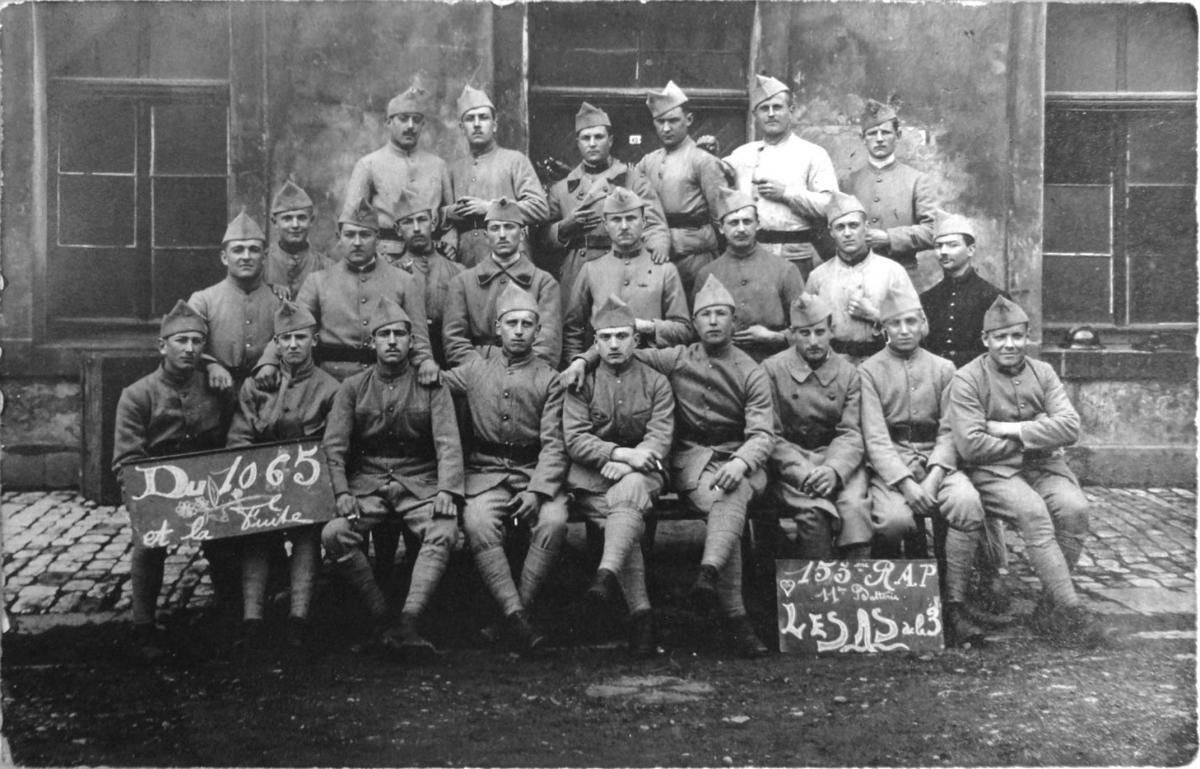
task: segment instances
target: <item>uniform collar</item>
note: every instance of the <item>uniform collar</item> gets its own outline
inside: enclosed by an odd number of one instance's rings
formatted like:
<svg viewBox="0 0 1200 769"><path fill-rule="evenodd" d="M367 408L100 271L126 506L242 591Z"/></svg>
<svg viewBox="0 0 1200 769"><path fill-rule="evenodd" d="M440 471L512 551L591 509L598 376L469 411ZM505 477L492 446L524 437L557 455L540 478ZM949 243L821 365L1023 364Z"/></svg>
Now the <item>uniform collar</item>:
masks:
<svg viewBox="0 0 1200 769"><path fill-rule="evenodd" d="M360 266L354 266L347 260L343 258L341 262L346 270L352 273L369 273L374 271L379 262L379 258L377 254L367 264Z"/></svg>
<svg viewBox="0 0 1200 769"><path fill-rule="evenodd" d="M411 368L406 357L402 362L398 370L394 373L390 373L377 361L373 364L375 376L379 379L388 382L393 382L403 377L408 374Z"/></svg>
<svg viewBox="0 0 1200 769"><path fill-rule="evenodd" d="M974 269L972 266L968 266L966 270L959 276L948 276L950 284L955 287L961 287L972 281L972 280L976 274Z"/></svg>
<svg viewBox="0 0 1200 769"><path fill-rule="evenodd" d="M508 276L521 288L529 289L533 282L535 267L524 254L521 254L515 262L506 268L500 266L490 255L477 265L478 272L477 277L480 287L486 287L499 275L504 274Z"/></svg>
<svg viewBox="0 0 1200 769"><path fill-rule="evenodd" d="M827 386L835 380L840 355L831 349L825 361L819 368L814 370L793 346L786 360L788 372L796 382L802 384L812 375L822 386Z"/></svg>
<svg viewBox="0 0 1200 769"><path fill-rule="evenodd" d="M1028 366L1029 359L1027 354L1018 366L1012 368L1002 367L986 352L984 354L986 358L988 366L994 371L1000 374L1011 377L1018 375Z"/></svg>
<svg viewBox="0 0 1200 769"><path fill-rule="evenodd" d="M386 146L390 149L392 153L400 157L411 159L420 151L419 146L414 147L411 151L405 150L397 145L390 138Z"/></svg>
<svg viewBox="0 0 1200 769"><path fill-rule="evenodd" d="M870 167L877 170L885 170L895 165L896 161L895 153L893 153L883 160L879 162L872 157L868 156L867 161Z"/></svg>
<svg viewBox="0 0 1200 769"><path fill-rule="evenodd" d="M180 388L187 385L194 379L198 369L194 369L186 373L175 373L169 372L164 364L160 363L158 370L159 377L167 385L174 388Z"/></svg>
<svg viewBox="0 0 1200 769"><path fill-rule="evenodd" d="M295 382L303 381L309 378L315 369L315 364L311 356L304 362L294 368L289 368L286 363L281 363L281 369L286 377Z"/></svg>
<svg viewBox="0 0 1200 769"><path fill-rule="evenodd" d="M227 275L224 281L228 287L241 293L246 295L250 295L257 292L266 285L265 281L261 275L257 283L252 289L248 290L243 289L233 277Z"/></svg>
<svg viewBox="0 0 1200 769"><path fill-rule="evenodd" d="M669 150L663 147L665 154L669 155L688 151L695 147L694 139L689 134L674 148Z"/></svg>

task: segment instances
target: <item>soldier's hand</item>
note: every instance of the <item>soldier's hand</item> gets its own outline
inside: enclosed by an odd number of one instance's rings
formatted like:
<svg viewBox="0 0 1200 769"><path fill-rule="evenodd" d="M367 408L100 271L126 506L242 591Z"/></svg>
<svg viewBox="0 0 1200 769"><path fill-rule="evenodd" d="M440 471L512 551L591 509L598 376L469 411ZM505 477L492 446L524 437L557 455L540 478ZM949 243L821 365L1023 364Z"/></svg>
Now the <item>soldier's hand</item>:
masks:
<svg viewBox="0 0 1200 769"><path fill-rule="evenodd" d="M644 319L635 319L635 333L645 336L652 335L655 333L655 324L653 320Z"/></svg>
<svg viewBox="0 0 1200 769"><path fill-rule="evenodd" d="M209 389L214 391L221 392L226 391L232 388L233 382L232 377L228 370L220 364L215 362L209 362L207 366L207 384Z"/></svg>
<svg viewBox="0 0 1200 769"><path fill-rule="evenodd" d="M1004 422L988 420L985 426L986 431L993 436L1001 438L1010 438L1016 440L1020 440L1020 428L1018 423L1012 422Z"/></svg>
<svg viewBox="0 0 1200 769"><path fill-rule="evenodd" d="M836 491L838 483L838 477L836 472L833 468L826 465L820 465L811 469L800 486L811 494L818 497L828 497Z"/></svg>
<svg viewBox="0 0 1200 769"><path fill-rule="evenodd" d="M361 512L358 500L354 495L348 493L344 493L337 496L336 501L337 512L338 516L348 518L356 518L360 516Z"/></svg>
<svg viewBox="0 0 1200 769"><path fill-rule="evenodd" d="M280 381L280 372L278 366L271 364L266 364L259 368L254 376L254 380L257 387L264 392L273 392L278 389Z"/></svg>
<svg viewBox="0 0 1200 769"><path fill-rule="evenodd" d="M543 501L541 496L531 491L522 491L515 495L505 506L514 518L520 521L535 521Z"/></svg>
<svg viewBox="0 0 1200 769"><path fill-rule="evenodd" d="M904 480L899 489L905 498L907 503L914 513L925 516L933 515L936 511L938 506L936 500L929 494L925 488L910 477Z"/></svg>
<svg viewBox="0 0 1200 769"><path fill-rule="evenodd" d="M433 514L434 518L453 518L457 517L457 508L455 504L453 495L445 491L439 491L435 497L433 503Z"/></svg>
<svg viewBox="0 0 1200 769"><path fill-rule="evenodd" d="M660 467L660 459L655 452L648 450L624 447L620 447L613 451L611 459L616 462L626 464L638 472L647 473L653 472Z"/></svg>
<svg viewBox="0 0 1200 769"><path fill-rule="evenodd" d="M759 180L753 182L757 194L762 198L773 201L782 202L784 198L785 186L782 182L771 180Z"/></svg>
<svg viewBox="0 0 1200 769"><path fill-rule="evenodd" d="M740 331L735 332L733 336L733 341L735 345L747 344L747 343L770 344L776 343L783 340L783 336L781 332L773 331L759 324L754 324Z"/></svg>
<svg viewBox="0 0 1200 769"><path fill-rule="evenodd" d="M866 241L869 248L879 250L890 246L890 239L886 231L881 229L868 229L866 235Z"/></svg>
<svg viewBox="0 0 1200 769"><path fill-rule="evenodd" d="M719 489L725 492L731 492L739 486L749 469L748 465L740 458L735 457L719 467L709 488Z"/></svg>
<svg viewBox="0 0 1200 769"><path fill-rule="evenodd" d="M847 306L847 310L850 315L858 319L870 322L876 322L879 318L879 311L865 295L860 295L850 300Z"/></svg>
<svg viewBox="0 0 1200 769"><path fill-rule="evenodd" d="M621 462L613 461L608 461L602 467L600 471L601 476L607 480L616 481L628 474L633 472L633 468L628 465Z"/></svg>
<svg viewBox="0 0 1200 769"><path fill-rule="evenodd" d="M420 385L429 387L436 385L439 381L440 369L436 362L432 359L427 359L420 364L417 374L417 380Z"/></svg>
<svg viewBox="0 0 1200 769"><path fill-rule="evenodd" d="M465 196L458 199L453 209L454 213L458 215L458 218L464 218L470 216L485 216L492 201L472 196Z"/></svg>
<svg viewBox="0 0 1200 769"><path fill-rule="evenodd" d="M577 359L572 361L560 375L560 384L565 388L576 392L582 385L586 375L586 363L581 359Z"/></svg>
<svg viewBox="0 0 1200 769"><path fill-rule="evenodd" d="M670 257L669 250L660 251L652 249L647 249L648 253L649 253L653 264L663 264L668 262Z"/></svg>
<svg viewBox="0 0 1200 769"><path fill-rule="evenodd" d="M946 473L945 469L940 466L935 465L929 468L928 473L920 482L921 486L930 497L936 500Z"/></svg>

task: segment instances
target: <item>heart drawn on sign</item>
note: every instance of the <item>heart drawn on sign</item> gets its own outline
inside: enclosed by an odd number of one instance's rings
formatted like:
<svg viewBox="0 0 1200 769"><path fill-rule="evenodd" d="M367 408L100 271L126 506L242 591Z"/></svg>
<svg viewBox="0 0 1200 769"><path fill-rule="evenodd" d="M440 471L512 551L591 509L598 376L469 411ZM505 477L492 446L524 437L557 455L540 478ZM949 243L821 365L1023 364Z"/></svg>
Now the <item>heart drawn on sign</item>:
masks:
<svg viewBox="0 0 1200 769"><path fill-rule="evenodd" d="M778 581L780 586L784 593L789 598L796 585L795 581L790 579L782 579Z"/></svg>

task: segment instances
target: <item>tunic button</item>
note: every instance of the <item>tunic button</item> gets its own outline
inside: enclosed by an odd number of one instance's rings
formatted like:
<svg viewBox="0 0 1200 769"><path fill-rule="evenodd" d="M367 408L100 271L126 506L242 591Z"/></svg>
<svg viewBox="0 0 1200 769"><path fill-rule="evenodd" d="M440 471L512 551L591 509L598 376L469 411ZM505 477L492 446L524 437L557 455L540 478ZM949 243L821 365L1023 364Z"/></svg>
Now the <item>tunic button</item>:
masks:
<svg viewBox="0 0 1200 769"><path fill-rule="evenodd" d="M748 285L749 281L746 279L742 279L741 284L743 286L744 286Z"/></svg>
<svg viewBox="0 0 1200 769"><path fill-rule="evenodd" d="M367 298L366 297L362 297L361 299L360 297L360 303L366 304L365 303L367 302Z"/></svg>
<svg viewBox="0 0 1200 769"><path fill-rule="evenodd" d="M509 398L510 397L510 393L506 391L503 394L504 399L505 398Z"/></svg>
<svg viewBox="0 0 1200 769"><path fill-rule="evenodd" d="M879 197L875 197L874 200L874 202L879 202L880 200L880 198Z"/></svg>
<svg viewBox="0 0 1200 769"><path fill-rule="evenodd" d="M245 321L246 325L251 325L252 321L249 319L248 319Z"/></svg>
<svg viewBox="0 0 1200 769"><path fill-rule="evenodd" d="M363 326L367 326L369 321L365 319L361 322Z"/></svg>
<svg viewBox="0 0 1200 769"><path fill-rule="evenodd" d="M502 421L508 421L510 417L507 414L502 416Z"/></svg>
<svg viewBox="0 0 1200 769"><path fill-rule="evenodd" d="M1020 384L1021 382L1022 381L1018 378L1016 378L1013 380L1014 384Z"/></svg>
<svg viewBox="0 0 1200 769"><path fill-rule="evenodd" d="M629 286L630 284L630 280L625 280L623 284L625 286Z"/></svg>
<svg viewBox="0 0 1200 769"><path fill-rule="evenodd" d="M836 398L835 394L833 393L827 393L827 398L830 400L835 400Z"/></svg>
<svg viewBox="0 0 1200 769"><path fill-rule="evenodd" d="M289 412L291 411L290 407L286 407L282 410L285 412Z"/></svg>
<svg viewBox="0 0 1200 769"><path fill-rule="evenodd" d="M394 412L394 406L389 405L386 410L389 414Z"/></svg>
<svg viewBox="0 0 1200 769"><path fill-rule="evenodd" d="M798 400L799 398L799 394L797 393L793 393L792 396L791 396L793 400Z"/></svg>

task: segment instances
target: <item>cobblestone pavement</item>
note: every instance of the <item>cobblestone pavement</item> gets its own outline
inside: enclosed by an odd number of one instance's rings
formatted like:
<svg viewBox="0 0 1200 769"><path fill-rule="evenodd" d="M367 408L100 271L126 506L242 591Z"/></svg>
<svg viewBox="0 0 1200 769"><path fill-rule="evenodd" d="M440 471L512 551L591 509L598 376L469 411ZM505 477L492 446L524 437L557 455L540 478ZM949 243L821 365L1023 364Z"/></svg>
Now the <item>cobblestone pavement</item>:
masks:
<svg viewBox="0 0 1200 769"><path fill-rule="evenodd" d="M12 615L58 615L125 611L129 605L129 531L127 514L123 507L100 506L71 492L6 492L0 498L3 519L4 597L6 611ZM1094 609L1114 615L1195 614L1196 522L1196 494L1188 489L1085 488L1093 503L1092 530L1076 573L1076 583ZM205 574L206 563L195 546L173 547L168 558L161 607L201 607L212 600L212 588ZM1023 556L1023 545L1011 530L1009 575L1029 583L1037 582Z"/></svg>

